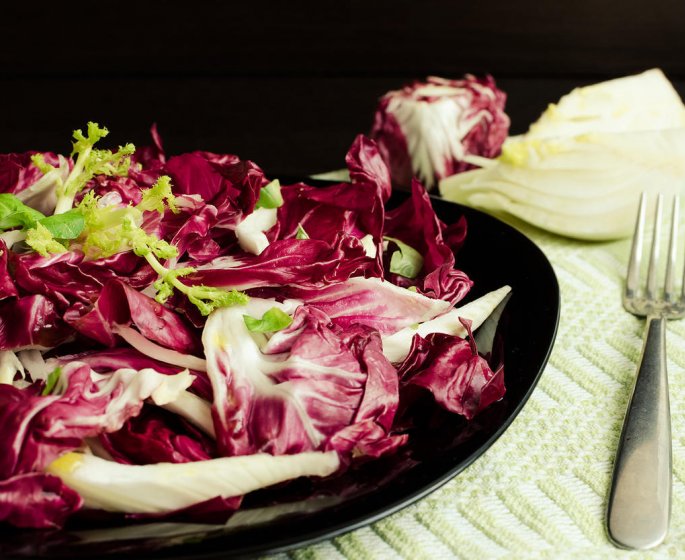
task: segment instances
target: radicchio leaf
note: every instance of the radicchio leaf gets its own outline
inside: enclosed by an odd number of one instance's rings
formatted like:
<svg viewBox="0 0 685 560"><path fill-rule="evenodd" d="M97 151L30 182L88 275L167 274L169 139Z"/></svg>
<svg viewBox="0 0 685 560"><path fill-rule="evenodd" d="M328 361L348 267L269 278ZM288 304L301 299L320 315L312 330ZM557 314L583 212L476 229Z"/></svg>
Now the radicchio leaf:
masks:
<svg viewBox="0 0 685 560"><path fill-rule="evenodd" d="M415 81L399 90L389 92L381 98L376 111L370 137L378 142L380 151L391 170L393 180L397 185L408 187L413 177L417 177L430 189L440 179L473 167L468 162L468 156L477 156L490 158L497 156L508 133L510 121L504 110L506 95L496 87L494 79L489 75L481 79L468 74L462 80L452 80L430 76L425 82Z"/></svg>
<svg viewBox="0 0 685 560"><path fill-rule="evenodd" d="M160 373L168 375L174 375L182 372L184 368L165 363L143 354L134 348L126 347L117 347L74 354L68 354L51 359L50 364L63 366L73 362L81 362L88 365L94 371L100 373L110 373L120 369L131 369L135 370L152 369ZM204 400L211 401L212 396L210 383L205 371L189 369L190 374L194 377L190 390Z"/></svg>
<svg viewBox="0 0 685 560"><path fill-rule="evenodd" d="M85 438L96 436L101 433L120 429L126 419L139 413L145 399L152 396L161 404L173 398L193 381L188 373L171 376L162 375L152 370L120 370L110 375L95 375L88 366L82 363L74 362L63 367L59 383L67 385L63 394L44 396L39 395L40 383L23 390L4 384L0 384L0 419L3 426L5 452L0 457L0 480L19 474L43 470L49 463L64 453L79 447Z"/></svg>
<svg viewBox="0 0 685 560"><path fill-rule="evenodd" d="M168 462L177 463L207 460L216 454L214 443L211 439L179 417L156 407L144 406L140 415L128 419L120 429L114 432L100 434L99 440L107 451L117 462L129 464L147 464Z"/></svg>
<svg viewBox="0 0 685 560"><path fill-rule="evenodd" d="M387 164L383 159L376 142L363 135L358 135L355 139L346 156L346 161L352 183L358 186L363 186L380 193L382 203L386 202L390 197L392 190L390 173Z"/></svg>
<svg viewBox="0 0 685 560"><path fill-rule="evenodd" d="M16 194L22 192L42 178L44 174L37 166L33 164L31 157L40 152L30 151L22 153L0 154L0 192ZM42 155L45 162L50 165L57 167L62 163L58 155L50 152L43 152Z"/></svg>
<svg viewBox="0 0 685 560"><path fill-rule="evenodd" d="M8 265L8 259L9 255L7 246L4 241L0 239L0 300L6 299L6 298L18 295L18 292L9 270Z"/></svg>
<svg viewBox="0 0 685 560"><path fill-rule="evenodd" d="M289 328L274 334L267 344L261 348L240 319L247 309L227 308L218 310L209 318L203 335L209 375L214 389L215 426L220 454L241 455L261 452L289 454L312 450L333 449L340 452L374 453L392 449L404 440L387 435L387 430L397 405L397 377L392 366L383 358L379 336L359 327L342 338L331 326L327 316L314 308L299 307Z"/></svg>
<svg viewBox="0 0 685 560"><path fill-rule="evenodd" d="M462 321L469 334L468 340L440 333L433 333L424 338L416 334L409 354L398 367L402 387L415 386L423 387L432 393L437 403L447 410L470 419L489 405L503 397L505 392L503 367L499 367L496 371L492 370L485 359L478 354L470 329L470 322Z"/></svg>
<svg viewBox="0 0 685 560"><path fill-rule="evenodd" d="M89 304L96 299L104 285L111 280L124 279L132 288L141 289L153 282L157 275L144 261L132 252L121 252L106 258L89 261L84 260L83 253L72 251L44 258L36 253L27 253L19 255L11 253L11 261L17 286L30 293L42 294L51 300L62 310L75 303Z"/></svg>
<svg viewBox="0 0 685 560"><path fill-rule="evenodd" d="M17 527L32 528L56 528L61 527L69 516L80 508L82 504L82 500L78 493L68 487L57 477L49 474L39 473L25 473L0 481L0 521L8 522Z"/></svg>
<svg viewBox="0 0 685 560"><path fill-rule="evenodd" d="M132 324L148 339L173 350L183 353L191 353L199 351L199 340L190 326L186 324L180 316L154 300L119 280L112 280L105 285L92 309L81 315L74 308L65 314L65 319L72 327L83 335L111 347L117 345L116 326L128 326Z"/></svg>
<svg viewBox="0 0 685 560"><path fill-rule="evenodd" d="M0 350L16 350L28 348L36 348L47 349L52 348L63 342L72 335L72 331L62 320L54 304L43 295L31 295L17 298L8 298L0 303Z"/></svg>
<svg viewBox="0 0 685 560"><path fill-rule="evenodd" d="M459 220L456 227L449 228L435 215L428 195L419 182L414 181L410 198L396 208L386 213L385 235L400 240L419 252L423 257L423 267L421 273L414 281L398 275L392 275L386 268L386 277L401 286L415 286L431 297L448 301L453 304L462 299L470 289L473 283L464 272L454 268L455 264L454 252L461 244L465 235L465 223ZM445 240L445 235L454 246L449 246Z"/></svg>
<svg viewBox="0 0 685 560"><path fill-rule="evenodd" d="M356 325L364 325L375 329L382 335L389 335L411 325L429 320L450 310L451 306L448 302L428 297L420 293L396 286L390 282L375 278L354 277L342 282L318 288L306 288L294 286L287 286L271 292L275 296L277 292L280 296L299 300L324 312L334 324L345 330ZM264 295L270 292L262 291Z"/></svg>
<svg viewBox="0 0 685 560"><path fill-rule="evenodd" d="M360 275L375 269L375 261L367 256L361 242L355 237L339 233L331 244L315 239L298 240L293 238L275 241L268 246L260 255L249 255L220 258L198 268L197 272L189 276L182 278L182 282L194 285L199 284L224 288L232 288L243 291L247 289L291 284L299 286L318 287L345 280L352 276Z"/></svg>

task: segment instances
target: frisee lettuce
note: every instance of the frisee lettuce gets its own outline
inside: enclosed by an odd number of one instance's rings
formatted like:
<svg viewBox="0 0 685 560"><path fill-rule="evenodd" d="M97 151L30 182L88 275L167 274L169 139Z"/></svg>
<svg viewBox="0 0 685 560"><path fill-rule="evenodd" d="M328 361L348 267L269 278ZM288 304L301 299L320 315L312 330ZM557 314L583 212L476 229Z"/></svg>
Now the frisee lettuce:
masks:
<svg viewBox="0 0 685 560"><path fill-rule="evenodd" d="M97 175L118 176L126 176L131 163L130 156L135 152L135 146L131 143L119 147L118 151L95 149L94 145L101 139L107 136L109 132L107 128L101 127L96 122L88 122L86 135L79 129L74 131L73 136L74 140L71 156L76 156L76 160L72 169L64 182L57 185L57 201L54 214L62 214L72 208L76 194L82 190L91 179ZM33 159L33 163L44 173L50 171L55 168L38 157Z"/></svg>
<svg viewBox="0 0 685 560"><path fill-rule="evenodd" d="M68 251L67 247L60 243L46 227L38 222L35 227L28 229L26 237L26 243L35 251L44 257L48 257L52 254L60 254Z"/></svg>
<svg viewBox="0 0 685 560"><path fill-rule="evenodd" d="M246 304L249 298L245 293L234 289L228 290L202 285L189 286L181 282L178 278L195 272L195 268L187 267L176 269L170 269L161 264L152 251L141 248L142 255L153 269L159 276L153 285L157 292L155 299L160 303L165 303L175 289L184 294L198 309L203 316L207 316L217 308Z"/></svg>
<svg viewBox="0 0 685 560"><path fill-rule="evenodd" d="M175 198L172 192L171 183L171 178L165 175L159 177L155 184L150 188L142 191L142 201L137 206L140 210L156 211L163 215L166 205L172 212L176 214L180 212L176 205Z"/></svg>
<svg viewBox="0 0 685 560"><path fill-rule="evenodd" d="M44 257L76 248L82 250L88 259L105 258L120 252L130 250L147 261L159 276L153 285L157 292L155 300L164 304L175 289L184 294L199 310L202 315L207 315L217 308L247 303L248 298L245 294L236 290L229 290L201 285L189 287L178 279L196 271L192 267L174 269L167 268L160 261L178 257L178 249L166 241L146 232L141 227L144 211L155 211L163 213L167 207L174 213L178 212L171 186L171 178L162 175L151 188L142 191L143 198L137 206L101 205L101 199L90 190L75 208L62 213L47 217L27 207L15 198L6 198L4 212L2 204L4 199L0 197L0 218L15 216L10 223L31 224L26 240L27 244ZM88 140L79 132L76 146L83 154L88 148L88 142L96 140L100 132L91 129ZM72 240L71 244L65 245L61 242Z"/></svg>
<svg viewBox="0 0 685 560"><path fill-rule="evenodd" d="M143 199L137 206L102 205L99 197L89 190L75 209L85 218L85 228L79 242L84 253L90 258L102 258L133 248L132 242L135 238L139 252L144 245L151 248L157 257L165 259L177 257L177 250L167 243L147 234L140 228L144 211L156 211L163 213L166 206L173 212L178 212L171 189L171 179L167 176L161 176L151 188L142 190Z"/></svg>

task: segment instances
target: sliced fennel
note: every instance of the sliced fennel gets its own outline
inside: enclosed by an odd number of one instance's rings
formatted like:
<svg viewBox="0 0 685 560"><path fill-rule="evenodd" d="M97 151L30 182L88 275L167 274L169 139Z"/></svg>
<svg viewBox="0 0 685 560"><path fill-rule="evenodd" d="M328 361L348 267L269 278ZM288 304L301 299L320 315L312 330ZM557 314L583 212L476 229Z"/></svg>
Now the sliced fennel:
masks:
<svg viewBox="0 0 685 560"><path fill-rule="evenodd" d="M579 239L606 240L628 236L632 231L640 192L646 190L674 194L682 192L685 186L685 107L671 85L658 69L641 74L577 89L561 99L557 105L551 105L527 133L507 139L497 159L478 162L482 168L451 176L440 181L440 193L448 200L515 217L552 232Z"/></svg>
<svg viewBox="0 0 685 560"><path fill-rule="evenodd" d="M547 109L531 127L527 134L528 137L547 137L572 136L592 131L597 132L623 132L635 130L658 130L685 126L685 108L677 92L661 70L655 68L639 74L619 78L575 89L563 97L555 104L550 104Z"/></svg>
<svg viewBox="0 0 685 560"><path fill-rule="evenodd" d="M144 465L127 465L76 452L69 452L48 465L46 471L61 478L65 484L80 494L86 506L115 512L138 513L164 513L187 507L217 497L229 498L243 495L252 491L302 476L327 476L338 470L340 462L336 452L309 452L290 455L275 456L264 454L228 457L188 463L163 463Z"/></svg>

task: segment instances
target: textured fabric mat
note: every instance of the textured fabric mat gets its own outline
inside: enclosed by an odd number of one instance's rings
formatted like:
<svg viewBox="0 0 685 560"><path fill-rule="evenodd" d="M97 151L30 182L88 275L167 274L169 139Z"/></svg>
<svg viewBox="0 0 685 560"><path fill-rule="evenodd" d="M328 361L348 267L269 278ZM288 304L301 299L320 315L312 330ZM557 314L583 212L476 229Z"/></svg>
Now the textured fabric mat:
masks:
<svg viewBox="0 0 685 560"><path fill-rule="evenodd" d="M620 296L630 244L629 240L595 244L574 242L517 224L545 253L554 266L561 289L561 318L555 346L537 388L513 424L481 458L436 492L404 510L370 526L312 546L273 556L273 560L400 558L412 559L567 558L685 558L685 325L685 321L669 321L667 338L673 438L674 491L671 528L667 542L650 552L619 551L608 542L604 528L604 514L614 455L641 348L643 322L622 310Z"/></svg>

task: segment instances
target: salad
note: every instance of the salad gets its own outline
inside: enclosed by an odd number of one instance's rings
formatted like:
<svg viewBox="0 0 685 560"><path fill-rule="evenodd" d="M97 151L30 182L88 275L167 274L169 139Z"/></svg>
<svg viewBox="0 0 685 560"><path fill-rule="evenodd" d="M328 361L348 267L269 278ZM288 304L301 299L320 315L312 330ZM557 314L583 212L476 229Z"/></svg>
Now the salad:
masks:
<svg viewBox="0 0 685 560"><path fill-rule="evenodd" d="M0 418L0 521L22 527L61 527L76 513L93 508L137 518L210 514L230 516L247 493L302 476L335 476L356 463L394 452L407 441L406 427L397 422L399 408L409 406L416 390L432 393L436 405L469 419L504 395L503 369L479 355L471 334L508 294L507 286L461 305L473 282L455 266L455 253L467 235L463 218L448 227L435 216L428 195L417 181L408 200L389 210L390 174L373 140L357 136L346 157L351 182L322 187L278 183L253 163L234 156L200 151L167 157L155 126L152 146L137 148L129 143L114 150L98 147L109 131L93 122L75 132L71 156L40 152L0 155Z"/></svg>

